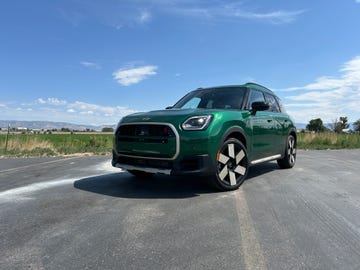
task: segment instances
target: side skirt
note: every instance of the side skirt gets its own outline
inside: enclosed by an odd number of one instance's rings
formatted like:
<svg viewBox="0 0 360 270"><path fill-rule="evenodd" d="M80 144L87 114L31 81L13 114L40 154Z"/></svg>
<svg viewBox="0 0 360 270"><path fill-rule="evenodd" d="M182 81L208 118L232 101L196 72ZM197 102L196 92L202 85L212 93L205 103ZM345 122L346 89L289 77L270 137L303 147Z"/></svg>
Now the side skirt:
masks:
<svg viewBox="0 0 360 270"><path fill-rule="evenodd" d="M269 161L276 160L280 158L281 158L281 154L276 154L278 155L275 155L263 158L256 160L251 161L251 163L249 164L253 165Z"/></svg>

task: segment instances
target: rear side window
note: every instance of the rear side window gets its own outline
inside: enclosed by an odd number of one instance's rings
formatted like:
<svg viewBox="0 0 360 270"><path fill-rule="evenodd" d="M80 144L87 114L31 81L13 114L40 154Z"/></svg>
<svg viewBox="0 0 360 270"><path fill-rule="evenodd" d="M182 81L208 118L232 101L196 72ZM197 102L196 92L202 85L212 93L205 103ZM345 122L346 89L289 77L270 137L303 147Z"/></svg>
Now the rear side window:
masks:
<svg viewBox="0 0 360 270"><path fill-rule="evenodd" d="M260 91L255 90L251 90L249 96L247 107L250 110L252 110L252 103L257 102L265 102L265 99L263 93Z"/></svg>
<svg viewBox="0 0 360 270"><path fill-rule="evenodd" d="M279 105L275 97L274 96L267 93L265 93L265 97L266 101L269 105L269 111L274 112L281 112L280 106Z"/></svg>
<svg viewBox="0 0 360 270"><path fill-rule="evenodd" d="M286 111L281 101L278 97L275 97L277 101L277 103L278 103L280 108L280 112L285 113L286 113Z"/></svg>

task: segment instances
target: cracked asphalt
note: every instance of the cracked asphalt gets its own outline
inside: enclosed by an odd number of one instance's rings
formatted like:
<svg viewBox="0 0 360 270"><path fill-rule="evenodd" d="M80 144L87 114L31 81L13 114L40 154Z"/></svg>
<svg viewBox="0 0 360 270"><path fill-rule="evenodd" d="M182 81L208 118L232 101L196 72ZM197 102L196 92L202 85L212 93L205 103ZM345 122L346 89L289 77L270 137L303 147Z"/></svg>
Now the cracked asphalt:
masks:
<svg viewBox="0 0 360 270"><path fill-rule="evenodd" d="M294 169L280 170L275 162L262 164L252 167L247 179L238 191L230 192L218 192L212 189L206 179L173 177L159 175L147 180L138 180L126 172L110 167L110 156L19 159L0 159L0 269L253 269L339 269L360 270L360 150L335 150L331 151L299 151Z"/></svg>

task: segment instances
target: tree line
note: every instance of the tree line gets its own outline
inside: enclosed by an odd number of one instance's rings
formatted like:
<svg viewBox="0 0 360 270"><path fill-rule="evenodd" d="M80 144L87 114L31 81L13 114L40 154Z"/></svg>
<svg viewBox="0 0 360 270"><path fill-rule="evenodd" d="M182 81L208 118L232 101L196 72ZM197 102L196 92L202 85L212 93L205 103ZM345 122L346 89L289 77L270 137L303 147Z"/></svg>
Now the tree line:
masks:
<svg viewBox="0 0 360 270"><path fill-rule="evenodd" d="M310 120L306 127L306 130L317 132L321 132L332 131L336 133L340 133L349 132L353 130L349 129L350 125L348 122L348 118L346 117L341 117L338 119L336 119L326 126L324 124L321 118L314 119ZM357 121L353 123L354 130L353 131L358 133L360 132L360 119L357 120Z"/></svg>

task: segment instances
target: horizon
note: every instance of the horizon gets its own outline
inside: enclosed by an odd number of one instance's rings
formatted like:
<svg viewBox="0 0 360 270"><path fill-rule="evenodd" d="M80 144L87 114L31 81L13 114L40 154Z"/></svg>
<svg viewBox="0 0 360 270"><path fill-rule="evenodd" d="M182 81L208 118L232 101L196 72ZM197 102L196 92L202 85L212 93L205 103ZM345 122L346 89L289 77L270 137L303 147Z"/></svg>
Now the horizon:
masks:
<svg viewBox="0 0 360 270"><path fill-rule="evenodd" d="M0 129L7 129L9 125L11 129L12 128L18 128L22 126L15 126L10 122L23 122L31 124L38 123L42 123L42 122L50 124L64 124L64 126L58 127L56 128L67 127L66 125L79 126L77 127L83 126L83 128L99 128L110 127L115 128L117 124L109 124L93 125L77 123L66 122L46 121L40 121L36 120L32 121L16 120L6 120L0 119ZM306 129L306 126L310 123L295 123L297 130ZM331 130L333 123L329 122L324 122L323 125L327 128ZM354 130L354 126L355 122L348 122L350 130ZM1 122L6 122L6 125L1 126ZM41 127L41 129L45 129L45 127Z"/></svg>
<svg viewBox="0 0 360 270"><path fill-rule="evenodd" d="M360 119L360 35L356 34L356 29L360 29L360 0L332 1L242 1L201 0L185 1L140 0L135 3L129 0L91 1L60 0L50 1L40 0L35 2L6 1L0 12L0 26L2 38L0 45L0 56L2 60L0 87L1 91L0 108L1 118L17 121L41 121L64 122L82 125L114 125L125 115L136 112L161 109L173 104L189 91L201 87L238 84L254 81L274 91L281 99L288 113L299 123L307 123L312 119L321 118L324 123L330 123L342 116L348 117L350 124Z"/></svg>

